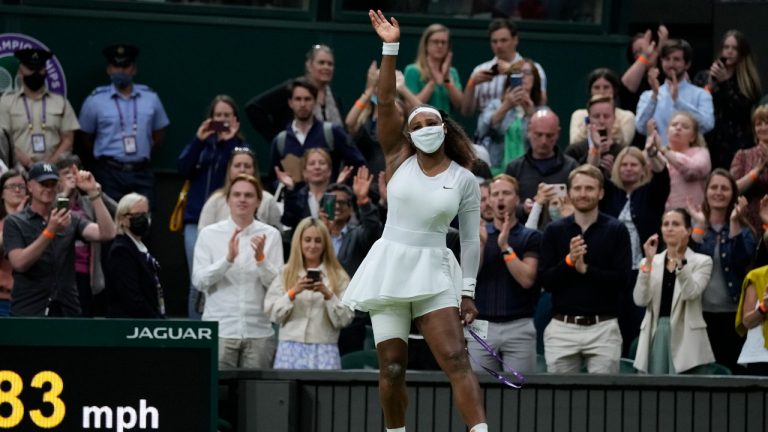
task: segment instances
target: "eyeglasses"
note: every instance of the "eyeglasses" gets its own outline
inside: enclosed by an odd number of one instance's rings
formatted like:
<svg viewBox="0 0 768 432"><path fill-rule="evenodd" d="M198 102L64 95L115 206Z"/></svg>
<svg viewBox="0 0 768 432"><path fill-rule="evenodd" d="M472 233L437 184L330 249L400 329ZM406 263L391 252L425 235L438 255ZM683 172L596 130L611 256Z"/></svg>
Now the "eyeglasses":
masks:
<svg viewBox="0 0 768 432"><path fill-rule="evenodd" d="M2 188L5 190L24 191L28 190L27 189L25 184L7 184Z"/></svg>

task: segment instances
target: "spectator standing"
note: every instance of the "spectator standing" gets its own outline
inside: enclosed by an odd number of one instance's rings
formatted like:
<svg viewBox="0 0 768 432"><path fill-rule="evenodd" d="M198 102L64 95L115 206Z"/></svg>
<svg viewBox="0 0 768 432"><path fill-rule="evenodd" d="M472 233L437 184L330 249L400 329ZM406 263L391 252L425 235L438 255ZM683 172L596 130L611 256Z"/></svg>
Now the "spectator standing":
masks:
<svg viewBox="0 0 768 432"><path fill-rule="evenodd" d="M612 70L605 68L599 68L592 71L587 77L588 85L588 92L590 100L597 96L606 96L613 99L614 109L614 121L608 135L625 146L630 145L633 141L635 134L635 116L632 111L621 109L621 101L620 96L622 85L617 75ZM574 111L571 117L569 131L569 143L573 144L581 142L587 139L587 126L584 118L590 117L587 109L579 109Z"/></svg>
<svg viewBox="0 0 768 432"><path fill-rule="evenodd" d="M423 103L428 104L447 113L451 113L453 108L460 111L463 97L461 84L458 72L452 65L453 54L451 49L449 28L441 24L432 24L424 30L421 36L415 61L404 69L405 85Z"/></svg>
<svg viewBox="0 0 768 432"><path fill-rule="evenodd" d="M2 194L0 202L0 233L7 217L22 210L26 204L28 200L26 181L23 175L15 169L11 169L0 176L0 190ZM7 257L2 242L2 236L0 235L0 249L3 255L0 259L0 316L10 316L10 302L13 286L12 268L10 262Z"/></svg>
<svg viewBox="0 0 768 432"><path fill-rule="evenodd" d="M282 242L279 231L254 219L262 189L254 177L242 174L233 179L227 191L227 201L230 207L230 217L226 220L208 226L201 230L195 248L193 286L207 295L202 320L219 322L219 368L271 368L275 350L274 333L268 318L264 311L264 299L268 288L283 266Z"/></svg>
<svg viewBox="0 0 768 432"><path fill-rule="evenodd" d="M736 329L740 336L747 336L738 360L739 364L745 366L747 375L755 375L768 376L768 336L768 322L765 318L768 314L768 295L765 290L768 285L768 266L762 266L749 272L744 280L737 313Z"/></svg>
<svg viewBox="0 0 768 432"><path fill-rule="evenodd" d="M164 294L160 281L160 267L158 262L149 252L141 239L148 234L151 223L148 200L139 194L132 193L123 197L118 204L115 218L118 234L112 243L105 262L106 290L109 300L107 317L135 318L152 319L166 317Z"/></svg>
<svg viewBox="0 0 768 432"><path fill-rule="evenodd" d="M192 279L194 248L198 232L197 225L203 206L211 194L223 186L227 171L227 161L235 148L247 146L241 133L236 103L229 95L217 95L211 103L205 119L198 128L194 138L182 151L177 160L178 171L190 184L187 194L187 203L183 214L185 251L190 279ZM188 317L199 320L200 315L196 310L198 291L190 285L188 300Z"/></svg>
<svg viewBox="0 0 768 432"><path fill-rule="evenodd" d="M304 218L297 227L291 243L291 253L284 269L271 285L265 301L265 309L271 320L280 325L279 340L274 365L275 369L340 369L341 363L338 342L340 330L352 321L354 311L341 303L340 299L349 283L349 277L335 256L330 235L327 228L316 219Z"/></svg>
<svg viewBox="0 0 768 432"><path fill-rule="evenodd" d="M723 37L719 57L712 64L709 71L709 79L707 87L711 93L714 106L715 126L706 136L713 162L713 167L729 168L737 150L751 148L754 144L750 122L750 117L753 106L758 102L762 91L759 75L752 54L751 47L745 35L737 30L728 30Z"/></svg>
<svg viewBox="0 0 768 432"><path fill-rule="evenodd" d="M7 167L12 168L15 161L27 170L35 161L46 161L53 164L59 157L69 154L73 148L74 131L80 128L76 115L69 101L62 95L49 91L45 85L47 61L54 55L48 50L29 48L15 51L14 56L21 62L17 73L21 78L21 89L4 94L0 98L0 128L8 134L11 146L6 154L0 155ZM14 149L14 155L9 154L10 149Z"/></svg>
<svg viewBox="0 0 768 432"><path fill-rule="evenodd" d="M317 44L312 46L306 54L304 79L308 80L318 89L317 102L313 108L314 116L320 121L329 122L338 126L343 126L341 114L343 112L341 100L331 90L330 84L333 78L335 69L335 60L333 52L329 45ZM291 97L291 84L295 78L278 85L256 96L246 104L245 111L255 130L260 133L266 142L271 142L277 134L285 129L293 118L293 113L287 102Z"/></svg>
<svg viewBox="0 0 768 432"><path fill-rule="evenodd" d="M761 199L768 193L768 173L766 169L768 165L768 105L760 105L752 115L752 126L756 145L748 149L742 149L737 151L731 164L730 172L737 180L739 191L748 200L747 219L752 226L760 232L764 232L765 230L760 214Z"/></svg>
<svg viewBox="0 0 768 432"><path fill-rule="evenodd" d="M106 71L112 81L111 85L97 87L84 102L79 117L81 128L85 134L88 147L96 159L95 177L102 183L105 193L112 198L118 200L127 193L136 192L148 197L150 208L154 208L154 176L151 166L151 151L163 142L165 129L170 123L160 99L156 93L146 85L134 83L133 79L137 72L136 58L139 52L138 48L125 44L107 46L103 51L108 63Z"/></svg>
<svg viewBox="0 0 768 432"><path fill-rule="evenodd" d="M504 88L506 77L503 73L513 64L523 60L523 56L517 51L519 36L516 24L511 19L495 18L489 25L488 31L491 47L494 54L494 58L475 67L464 90L462 106L462 114L469 117L477 112L482 112L492 100L500 99L504 93ZM535 63L541 83L542 106L547 104L547 79L543 68L539 64Z"/></svg>
<svg viewBox="0 0 768 432"><path fill-rule="evenodd" d="M604 194L602 173L594 166L582 165L570 173L568 181L568 193L575 210L573 215L551 223L544 232L541 248L540 281L544 288L552 294L552 319L544 333L544 345L547 371L553 373L579 373L585 363L588 373L618 373L622 339L617 319L620 309L620 298L629 280L631 265L630 239L627 228L614 218L599 212L598 205Z"/></svg>
<svg viewBox="0 0 768 432"><path fill-rule="evenodd" d="M488 333L486 339L506 365L519 372L534 372L536 363L536 331L533 321L534 310L538 299L538 288L535 284L537 272L541 234L537 231L526 228L518 222L515 214L519 199L517 195L517 180L505 174L497 175L490 185L491 206L495 215L492 223L481 223L480 233L482 258L477 280L476 303L478 310L478 320L488 320ZM472 364L474 371L483 371L482 366L499 372L503 371L502 365L473 338L467 338L468 351L477 362Z"/></svg>
<svg viewBox="0 0 768 432"><path fill-rule="evenodd" d="M684 209L673 209L666 213L662 221L662 237L667 246L667 250L657 254L659 239L655 233L643 245L645 257L641 263L641 270L634 289L634 301L640 306L646 306L646 313L641 329L634 366L642 372L654 374L674 374L695 372L695 367L715 361L702 314L701 300L712 270L712 261L710 257L695 253L687 247L691 233L691 219Z"/></svg>
<svg viewBox="0 0 768 432"><path fill-rule="evenodd" d="M670 191L666 206L669 209L685 207L689 200L697 205L703 202L706 179L711 170L710 156L708 151L698 123L692 114L680 111L671 116L667 130L668 146L659 146L659 150L667 161L670 179Z"/></svg>
<svg viewBox="0 0 768 432"><path fill-rule="evenodd" d="M606 176L610 175L616 155L628 144L621 133L616 134L616 108L613 100L610 96L598 95L591 98L588 103L589 125L587 129L590 137L569 145L565 150L565 154L570 156L580 164L591 162L601 168Z"/></svg>
<svg viewBox="0 0 768 432"><path fill-rule="evenodd" d="M68 208L56 208L56 189L59 177L53 165L43 162L37 162L30 167L28 186L30 194L30 205L21 211L6 218L3 230L4 249L13 269L14 287L11 300L11 314L15 316L54 316L75 317L81 315L75 276L75 239L79 238L88 241L100 241L111 240L115 234L115 226L102 199L101 187L88 171L78 171L76 175L76 186L85 192L93 204L96 223L87 221L71 214Z"/></svg>
<svg viewBox="0 0 768 432"><path fill-rule="evenodd" d="M751 227L746 219L747 199L739 196L735 179L729 172L721 168L717 168L708 177L706 185L705 199L702 205L689 205L688 212L693 219L692 242L691 247L697 252L712 257L713 265L711 277L702 295L702 307L704 319L707 324L707 332L717 362L728 367L735 373L740 371L737 361L744 340L736 335L732 326L735 321L742 282L747 273L756 249L756 240Z"/></svg>
<svg viewBox="0 0 768 432"><path fill-rule="evenodd" d="M659 84L659 69L653 66L648 72L648 79L651 89L642 93L636 109L636 130L643 135L648 135L648 123L652 118L663 142L667 142L667 129L676 111L689 113L704 134L714 127L714 119L712 99L711 95L703 89L696 86L688 80L687 74L692 62L692 48L687 41L680 39L669 39L661 48L660 54L663 73L667 78L663 85Z"/></svg>

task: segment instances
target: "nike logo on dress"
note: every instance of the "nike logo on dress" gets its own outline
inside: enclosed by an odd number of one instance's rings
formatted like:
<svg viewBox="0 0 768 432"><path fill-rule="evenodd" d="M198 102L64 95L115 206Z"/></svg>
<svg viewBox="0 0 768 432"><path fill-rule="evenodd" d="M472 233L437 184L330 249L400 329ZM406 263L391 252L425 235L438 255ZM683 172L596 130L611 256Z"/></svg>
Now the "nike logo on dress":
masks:
<svg viewBox="0 0 768 432"><path fill-rule="evenodd" d="M444 189L454 189L451 187L443 186Z"/></svg>

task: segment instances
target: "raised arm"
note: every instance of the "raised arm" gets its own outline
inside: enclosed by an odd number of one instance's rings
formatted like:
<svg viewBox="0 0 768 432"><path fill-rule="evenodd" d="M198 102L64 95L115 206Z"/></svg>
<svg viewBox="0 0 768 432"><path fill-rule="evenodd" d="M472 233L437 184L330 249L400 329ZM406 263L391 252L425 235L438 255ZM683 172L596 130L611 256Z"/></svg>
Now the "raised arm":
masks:
<svg viewBox="0 0 768 432"><path fill-rule="evenodd" d="M403 144L401 130L402 124L399 113L395 106L396 90L396 64L398 45L384 45L387 54L383 54L379 75L378 90L379 88L378 101L379 116L378 121L378 133L379 141L385 156L389 160L400 152ZM395 18L391 18L391 22L387 21L382 12L370 10L369 15L373 28L385 44L399 44L400 34L399 24Z"/></svg>

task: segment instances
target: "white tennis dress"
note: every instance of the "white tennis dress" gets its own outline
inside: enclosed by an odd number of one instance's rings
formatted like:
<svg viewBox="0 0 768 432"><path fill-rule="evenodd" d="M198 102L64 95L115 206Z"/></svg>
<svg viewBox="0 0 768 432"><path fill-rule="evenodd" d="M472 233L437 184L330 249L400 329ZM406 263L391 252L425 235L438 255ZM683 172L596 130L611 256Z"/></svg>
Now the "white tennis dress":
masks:
<svg viewBox="0 0 768 432"><path fill-rule="evenodd" d="M353 277L343 297L342 302L353 308L364 311L382 309L393 303L417 301L448 290L455 292L458 306L462 286L474 288L480 253L479 231L480 219L480 195L478 183L471 172L454 162L443 172L433 177L424 175L414 155L404 161L394 174L387 186L388 216L382 237L376 241ZM461 267L447 246L445 237L451 222L458 213L459 219L461 247Z"/></svg>

